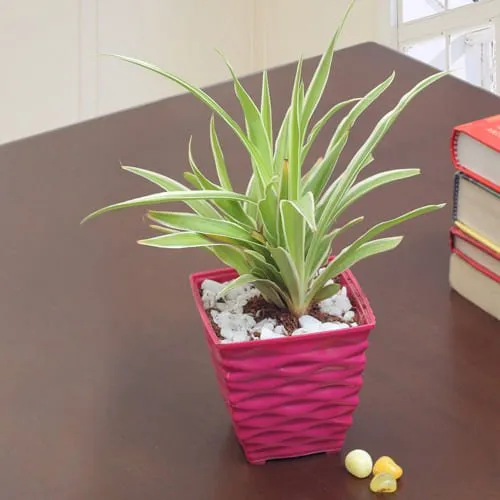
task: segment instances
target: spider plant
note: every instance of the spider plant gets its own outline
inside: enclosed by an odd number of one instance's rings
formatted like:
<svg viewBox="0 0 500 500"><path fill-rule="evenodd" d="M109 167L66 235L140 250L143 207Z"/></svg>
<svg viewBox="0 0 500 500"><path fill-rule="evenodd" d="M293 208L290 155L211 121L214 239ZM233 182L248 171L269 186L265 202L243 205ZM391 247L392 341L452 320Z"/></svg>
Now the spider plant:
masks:
<svg viewBox="0 0 500 500"><path fill-rule="evenodd" d="M147 214L158 235L138 242L143 245L172 249L201 247L211 252L220 260L238 271L239 277L226 286L221 294L243 284L253 283L267 300L299 316L314 303L331 296L338 291L338 285L330 281L361 260L397 248L403 236L379 237L381 233L410 219L440 209L442 204L426 205L375 225L338 252L334 260L328 261L332 243L342 233L363 220L363 216L339 223L346 209L366 194L383 185L419 175L419 169L403 169L384 171L358 181L358 177L373 160L372 153L404 109L416 95L444 75L439 73L426 78L402 96L397 105L381 118L342 172L337 174L336 165L347 143L351 128L368 107L388 89L395 77L393 73L362 97L337 103L315 122L313 118L330 75L335 47L353 1L333 38L322 56L308 85L304 83L302 76L302 59L297 63L290 105L275 135L272 125L272 106L267 71L262 72L261 102L255 102L242 85L229 62L225 61L232 77L235 93L244 114L243 128L218 103L202 90L175 75L140 60L117 55L121 59L156 73L178 84L210 108L213 113L209 126L210 141L218 179L214 181L207 178L193 157L190 139L188 154L190 170L183 175L190 187L162 174L134 167L122 167L127 171L142 177L161 188L160 192L107 206L89 215L85 220L108 211L134 206L161 205L170 202L184 202L190 211L183 212L148 210ZM249 155L251 170L246 191L241 193L234 191L216 128L215 115L230 127ZM348 110L331 137L323 156L306 170L310 150L322 129L333 116L344 109Z"/></svg>

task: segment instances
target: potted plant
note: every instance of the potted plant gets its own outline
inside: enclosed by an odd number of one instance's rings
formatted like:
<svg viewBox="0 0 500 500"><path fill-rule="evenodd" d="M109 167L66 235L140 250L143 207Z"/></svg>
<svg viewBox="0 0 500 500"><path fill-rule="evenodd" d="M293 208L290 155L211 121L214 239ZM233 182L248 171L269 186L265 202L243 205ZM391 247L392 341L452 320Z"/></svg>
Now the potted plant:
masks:
<svg viewBox="0 0 500 500"><path fill-rule="evenodd" d="M236 94L245 116L244 129L216 102L202 90L151 64L122 56L118 57L168 78L198 98L232 129L249 155L251 167L246 193L234 192L212 115L209 136L219 181L209 180L197 166L189 147L190 171L184 175L191 188L164 175L134 167L122 167L162 188L161 192L104 207L86 218L113 210L142 205L156 205L176 201L184 202L189 212L148 210L148 216L159 235L138 242L144 245L161 248L201 247L209 251L229 267L191 275L190 279L195 302L201 317L220 388L231 415L235 432L250 463L262 463L266 460L340 450L358 401L368 336L375 323L372 309L350 269L359 260L397 248L403 237L378 237L382 232L412 218L439 209L444 205L427 205L371 227L331 258L332 244L339 234L362 222L363 216L340 222L344 211L361 197L380 186L420 174L418 168L385 171L358 181L358 176L373 159L372 152L408 103L420 92L443 75L434 74L416 85L381 119L342 172L334 177L334 169L349 137L349 131L361 114L392 84L394 73L363 97L334 104L326 114L313 123L313 116L328 81L337 40L346 17L320 60L309 85L305 85L301 75L301 60L297 65L290 105L275 136L272 129L272 112L267 73L263 71L261 102L253 102L228 63ZM333 114L350 107L331 138L324 155L306 171L309 149Z"/></svg>

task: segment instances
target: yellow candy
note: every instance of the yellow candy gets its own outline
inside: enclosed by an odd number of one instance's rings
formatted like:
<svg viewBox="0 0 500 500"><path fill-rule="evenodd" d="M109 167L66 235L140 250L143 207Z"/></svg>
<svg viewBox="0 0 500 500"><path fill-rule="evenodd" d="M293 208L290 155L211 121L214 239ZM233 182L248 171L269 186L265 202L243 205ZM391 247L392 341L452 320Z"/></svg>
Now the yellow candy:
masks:
<svg viewBox="0 0 500 500"><path fill-rule="evenodd" d="M379 473L373 477L370 483L370 490L375 493L391 493L397 491L397 482L395 478L391 474L387 473Z"/></svg>
<svg viewBox="0 0 500 500"><path fill-rule="evenodd" d="M382 456L376 461L373 467L373 474L376 475L380 473L388 473L392 475L395 479L399 479L402 476L403 472L402 468L389 456Z"/></svg>
<svg viewBox="0 0 500 500"><path fill-rule="evenodd" d="M373 463L371 456L365 451L360 449L350 451L345 458L345 466L349 473L358 478L366 478L371 474Z"/></svg>

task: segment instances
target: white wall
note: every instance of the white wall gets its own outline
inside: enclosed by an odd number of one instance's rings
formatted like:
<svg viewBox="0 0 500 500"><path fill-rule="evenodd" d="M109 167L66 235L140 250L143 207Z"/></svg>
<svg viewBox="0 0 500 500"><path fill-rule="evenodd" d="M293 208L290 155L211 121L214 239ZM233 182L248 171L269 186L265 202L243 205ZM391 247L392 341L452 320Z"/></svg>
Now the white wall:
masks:
<svg viewBox="0 0 500 500"><path fill-rule="evenodd" d="M272 67L296 60L301 56L308 57L320 54L326 47L342 18L350 0L257 0L257 21L255 34L261 53L259 62L262 67ZM358 0L355 5L346 23L340 42L338 47L343 47L377 39L377 12L386 0Z"/></svg>
<svg viewBox="0 0 500 500"><path fill-rule="evenodd" d="M0 143L34 134L103 114L153 101L179 92L179 88L154 75L114 59L96 55L101 52L117 52L153 62L199 85L206 85L228 79L227 70L213 48L220 48L228 57L240 75L295 60L299 55L310 56L322 53L349 0L211 0L209 4L203 0L27 0L3 0L0 15L0 57L3 62L3 74L0 80ZM341 40L343 46L380 38L379 6L391 0L358 0Z"/></svg>

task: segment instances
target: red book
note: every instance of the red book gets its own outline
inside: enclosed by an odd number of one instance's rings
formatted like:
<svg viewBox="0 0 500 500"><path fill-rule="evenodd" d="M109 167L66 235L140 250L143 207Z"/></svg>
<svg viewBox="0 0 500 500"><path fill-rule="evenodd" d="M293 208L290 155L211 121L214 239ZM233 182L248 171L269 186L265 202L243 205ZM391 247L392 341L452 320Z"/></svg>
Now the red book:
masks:
<svg viewBox="0 0 500 500"><path fill-rule="evenodd" d="M452 253L456 254L474 268L498 283L500 283L500 253L482 243L455 226L450 229L450 242Z"/></svg>
<svg viewBox="0 0 500 500"><path fill-rule="evenodd" d="M500 115L495 115L458 126L454 129L451 140L452 159L456 168L471 177L495 191L500 193Z"/></svg>
<svg viewBox="0 0 500 500"><path fill-rule="evenodd" d="M454 226L450 231L450 236L452 252L450 256L449 279L450 286L460 295L500 321L500 253L489 248Z"/></svg>

